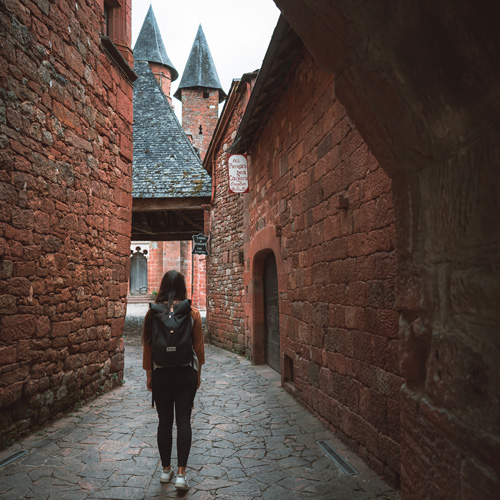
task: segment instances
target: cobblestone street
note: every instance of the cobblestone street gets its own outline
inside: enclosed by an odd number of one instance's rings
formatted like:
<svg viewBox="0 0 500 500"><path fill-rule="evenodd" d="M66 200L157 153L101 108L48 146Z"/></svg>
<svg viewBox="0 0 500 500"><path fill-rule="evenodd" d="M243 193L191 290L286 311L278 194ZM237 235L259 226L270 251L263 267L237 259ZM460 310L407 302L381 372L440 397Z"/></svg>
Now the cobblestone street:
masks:
<svg viewBox="0 0 500 500"><path fill-rule="evenodd" d="M390 488L328 430L280 387L278 374L266 366L253 366L246 359L211 346L206 347L207 363L204 368L201 388L196 397L193 421L193 442L187 472L191 490L179 494L172 483L159 483L160 466L156 443L157 415L151 407L141 363L140 331L146 305L131 305L128 311L125 336L126 356L125 383L121 388L100 396L0 454L2 460L23 449L26 454L0 469L0 496L3 500L26 499L57 500L115 499L133 500L186 497L194 500L223 499L241 500L260 499L287 500L311 498L329 500L358 499L397 500L400 495ZM352 475L343 473L318 445L316 441L325 441L348 461L359 473Z"/></svg>

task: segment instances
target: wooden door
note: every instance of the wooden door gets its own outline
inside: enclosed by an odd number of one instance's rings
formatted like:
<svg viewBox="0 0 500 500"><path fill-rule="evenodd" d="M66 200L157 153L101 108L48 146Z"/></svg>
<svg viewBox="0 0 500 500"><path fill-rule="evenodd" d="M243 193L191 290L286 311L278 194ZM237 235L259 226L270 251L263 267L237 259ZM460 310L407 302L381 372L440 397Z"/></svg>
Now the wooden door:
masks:
<svg viewBox="0 0 500 500"><path fill-rule="evenodd" d="M142 253L137 251L131 256L130 275L130 294L133 295L146 294L147 292L148 279L147 272L147 257Z"/></svg>
<svg viewBox="0 0 500 500"><path fill-rule="evenodd" d="M265 326L266 330L265 335L265 355L266 363L272 368L280 373L280 338L279 315L278 279L276 262L273 252L266 257L264 264L263 282L264 284L264 306Z"/></svg>

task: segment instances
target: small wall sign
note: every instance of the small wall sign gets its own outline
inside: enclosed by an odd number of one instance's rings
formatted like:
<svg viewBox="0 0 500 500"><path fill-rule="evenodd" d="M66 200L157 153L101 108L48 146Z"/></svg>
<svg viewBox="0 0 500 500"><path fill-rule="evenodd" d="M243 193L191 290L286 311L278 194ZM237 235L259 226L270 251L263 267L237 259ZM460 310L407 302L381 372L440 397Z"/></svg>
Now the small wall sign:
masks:
<svg viewBox="0 0 500 500"><path fill-rule="evenodd" d="M248 169L247 155L230 155L228 159L229 190L230 193L236 194L249 192Z"/></svg>
<svg viewBox="0 0 500 500"><path fill-rule="evenodd" d="M205 235L201 233L192 236L193 243L192 254L208 255L208 250L207 246L208 236Z"/></svg>

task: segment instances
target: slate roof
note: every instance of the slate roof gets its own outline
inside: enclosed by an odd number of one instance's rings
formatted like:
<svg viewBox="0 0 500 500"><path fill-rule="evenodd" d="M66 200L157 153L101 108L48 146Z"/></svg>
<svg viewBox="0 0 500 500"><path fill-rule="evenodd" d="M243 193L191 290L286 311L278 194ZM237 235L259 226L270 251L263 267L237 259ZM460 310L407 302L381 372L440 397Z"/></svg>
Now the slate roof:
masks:
<svg viewBox="0 0 500 500"><path fill-rule="evenodd" d="M174 95L177 99L182 100L182 89L186 88L201 87L219 90L219 102L221 102L227 97L221 85L201 24L200 24L187 62L178 89Z"/></svg>
<svg viewBox="0 0 500 500"><path fill-rule="evenodd" d="M171 71L171 76L173 82L178 78L178 73L169 58L166 52L158 26L152 7L150 6L133 50L134 58L135 61L147 61L161 64L168 67Z"/></svg>
<svg viewBox="0 0 500 500"><path fill-rule="evenodd" d="M203 168L200 158L182 128L169 102L160 87L147 62L143 61L136 61L133 67L139 78L134 82L134 95L133 99L134 113L133 136L134 151L133 160L133 198L169 198L202 197L211 196L211 178Z"/></svg>

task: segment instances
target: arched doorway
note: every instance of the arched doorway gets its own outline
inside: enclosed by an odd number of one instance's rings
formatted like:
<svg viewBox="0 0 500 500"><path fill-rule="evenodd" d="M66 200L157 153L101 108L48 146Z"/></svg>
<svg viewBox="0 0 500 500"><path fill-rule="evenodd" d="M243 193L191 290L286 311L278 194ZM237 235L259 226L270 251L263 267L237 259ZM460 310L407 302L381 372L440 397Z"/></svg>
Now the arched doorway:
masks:
<svg viewBox="0 0 500 500"><path fill-rule="evenodd" d="M147 294L148 277L148 273L147 269L148 265L146 255L147 251L145 249L142 253L140 247L136 247L136 252L131 255L130 276L130 294L132 295Z"/></svg>
<svg viewBox="0 0 500 500"><path fill-rule="evenodd" d="M265 337L264 341L265 357L265 361L268 365L279 373L281 372L280 367L280 343L279 310L278 279L276 260L274 255L271 251L266 257L264 262L263 271L264 314L265 330Z"/></svg>

